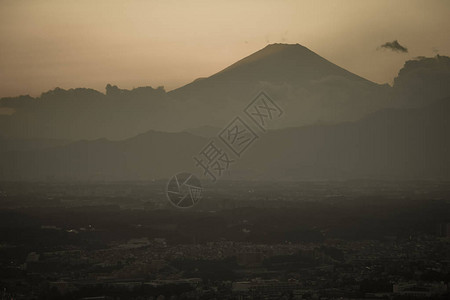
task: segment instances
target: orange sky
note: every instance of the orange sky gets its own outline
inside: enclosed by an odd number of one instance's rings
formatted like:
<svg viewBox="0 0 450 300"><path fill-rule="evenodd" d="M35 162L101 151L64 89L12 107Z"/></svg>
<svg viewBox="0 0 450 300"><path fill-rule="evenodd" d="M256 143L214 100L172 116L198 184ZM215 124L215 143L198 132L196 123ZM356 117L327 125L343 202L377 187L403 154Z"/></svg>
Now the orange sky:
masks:
<svg viewBox="0 0 450 300"><path fill-rule="evenodd" d="M450 1L385 1L381 0L371 1L268 1L264 0L252 1L243 0L235 1L170 1L80 0L34 1L0 0L0 97L30 94L34 96L58 86L62 88L88 87L103 91L107 82L123 88L130 88L147 85L154 86L164 85L168 91L198 78L211 75L239 59L275 42L299 43L352 72L379 83L391 82L405 60L418 56L450 55ZM411 51L405 54L376 49L379 45L396 39Z"/></svg>

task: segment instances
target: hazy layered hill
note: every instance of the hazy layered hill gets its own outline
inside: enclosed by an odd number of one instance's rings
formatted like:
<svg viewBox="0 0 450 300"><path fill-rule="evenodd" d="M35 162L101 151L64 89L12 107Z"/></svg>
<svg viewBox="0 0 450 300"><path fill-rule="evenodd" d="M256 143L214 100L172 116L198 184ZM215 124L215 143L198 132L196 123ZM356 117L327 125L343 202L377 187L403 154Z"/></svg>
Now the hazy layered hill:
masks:
<svg viewBox="0 0 450 300"><path fill-rule="evenodd" d="M219 127L215 127L206 125L207 126L202 126L185 130L185 132L202 137L209 138L216 136L216 135L223 129Z"/></svg>
<svg viewBox="0 0 450 300"><path fill-rule="evenodd" d="M63 145L68 143L71 141L59 139L40 139L36 138L30 139L6 138L0 136L0 153L4 152L15 151L26 151L44 149Z"/></svg>
<svg viewBox="0 0 450 300"><path fill-rule="evenodd" d="M350 122L334 125L321 125L279 130L270 132L246 153L246 157L238 164L243 177L271 179L310 180L339 180L364 178L386 180L450 180L450 118L450 96L425 107L410 109L385 109L372 114L356 122Z"/></svg>
<svg viewBox="0 0 450 300"><path fill-rule="evenodd" d="M0 99L0 135L10 140L35 138L72 140L106 138L114 140L122 140L150 130L177 132L193 130L201 136L210 136L205 128L221 128L242 111L260 90L266 91L286 112L281 120L271 123L273 129L316 124L331 124L357 120L370 113L386 107L407 107L425 105L437 99L450 95L450 58L441 56L433 58L421 58L407 62L397 77L393 88L387 85L378 85L337 66L301 45L272 44L207 78L197 80L185 86L168 93L162 88L142 87L126 91L108 83L105 94L91 89L79 88L66 90L58 88L44 93L37 97L24 96Z"/></svg>
<svg viewBox="0 0 450 300"><path fill-rule="evenodd" d="M0 180L132 180L150 180L168 177L184 169L188 169L192 164L192 155L198 152L206 140L200 137L185 133L165 133L153 131L148 132L122 141L111 141L106 139L86 140L75 142L60 146L30 151L10 151L1 153L0 160Z"/></svg>
<svg viewBox="0 0 450 300"><path fill-rule="evenodd" d="M397 100L403 104L409 106L421 106L428 103L433 100L443 98L450 95L450 57L438 55L432 58L420 57L414 60L407 61L404 66L399 72L398 76L394 80L394 94Z"/></svg>
<svg viewBox="0 0 450 300"><path fill-rule="evenodd" d="M264 135L245 153L243 158L231 165L231 176L226 178L257 180L269 179L274 180L317 180L366 178L388 180L430 179L439 180L450 180L450 121L448 117L450 113L450 97L422 108L408 109L386 109L372 114L358 121L332 125L318 125L275 130ZM151 131L123 141L98 140L77 142L66 145L37 150L4 152L0 157L0 180L143 180L167 178L181 171L202 172L195 165L192 156L197 155L210 139L187 133L166 133Z"/></svg>
<svg viewBox="0 0 450 300"><path fill-rule="evenodd" d="M15 113L11 115L0 115L0 135L7 137L32 138L51 138L72 140L101 138L106 137L114 139L123 139L149 130L154 127L162 120L169 110L165 105L166 95L163 88L154 89L150 87L137 88L130 91L107 85L106 94L90 89L81 88L66 90L58 88L47 92L36 98L25 96L14 98L0 98L0 106L7 107L14 109Z"/></svg>
<svg viewBox="0 0 450 300"><path fill-rule="evenodd" d="M58 88L44 93L36 98L26 96L0 99L0 106L14 112L12 115L0 115L0 135L10 137L32 138L85 139L103 138L122 139L153 129L163 131L178 131L205 126L221 127L244 108L259 90L263 89L279 102L282 107L290 112L283 121L275 124L279 127L304 125L320 122L331 122L352 120L386 105L390 88L372 83L339 67L300 45L273 44L241 60L222 71L208 78L199 80L166 94L163 88L144 87L131 90L126 90L107 84L106 94L90 89L79 88L66 90Z"/></svg>

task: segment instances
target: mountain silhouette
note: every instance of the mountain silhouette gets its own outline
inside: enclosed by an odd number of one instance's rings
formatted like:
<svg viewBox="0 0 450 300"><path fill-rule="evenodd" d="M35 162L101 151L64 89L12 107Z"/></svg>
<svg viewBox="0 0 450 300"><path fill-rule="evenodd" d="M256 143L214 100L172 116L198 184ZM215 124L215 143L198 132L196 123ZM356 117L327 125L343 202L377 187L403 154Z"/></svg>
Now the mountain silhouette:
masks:
<svg viewBox="0 0 450 300"><path fill-rule="evenodd" d="M80 88L65 90L58 87L35 98L27 96L0 98L0 135L7 139L34 139L71 140L107 138L113 140L122 140L150 130L170 132L180 132L200 128L222 128L238 115L242 115L244 109L260 91L264 91L286 112L282 118L270 124L269 130L318 124L334 124L357 120L378 110L390 107L418 107L449 95L450 58L442 56L431 58L420 58L406 62L396 79L393 87L373 83L334 64L303 46L296 44L271 44L209 77L196 80L191 83L167 93L164 88L140 87L128 91L108 83L105 94L92 89ZM192 133L202 136L211 136L211 131L201 133L197 130Z"/></svg>
<svg viewBox="0 0 450 300"><path fill-rule="evenodd" d="M289 128L270 131L264 135L244 153L243 157L231 165L231 175L223 178L258 180L340 180L361 178L389 180L450 180L450 139L450 122L448 118L450 111L450 97L421 108L401 109L385 109L369 115L361 120L333 125L317 125ZM205 138L187 133L170 133L151 131L122 141L111 141L104 139L77 142L43 149L23 151L8 151L0 154L0 180L143 180L167 178L181 171L194 172L201 176L202 170L195 166L193 156L198 154L211 138Z"/></svg>
<svg viewBox="0 0 450 300"><path fill-rule="evenodd" d="M7 180L123 180L150 180L171 176L183 169L189 169L192 165L192 156L198 152L206 141L200 137L186 133L167 133L151 131L122 141L113 141L105 139L85 140L74 142L60 146L28 151L8 151L1 153L0 162L0 178Z"/></svg>
<svg viewBox="0 0 450 300"><path fill-rule="evenodd" d="M322 122L328 123L353 120L385 106L390 88L373 83L335 65L301 45L273 44L239 61L225 69L207 78L198 80L168 93L162 88L142 87L130 90L121 89L111 84L106 85L106 94L90 89L79 88L66 90L59 88L46 92L36 98L25 96L0 99L0 107L9 108L15 112L11 115L0 115L0 134L7 137L26 138L50 138L75 140L100 138L123 139L149 130L170 131L174 132L204 126L223 127L231 118L240 113L260 90L264 90L277 100L281 106L290 112L285 118L276 124L278 128L311 124Z"/></svg>
<svg viewBox="0 0 450 300"><path fill-rule="evenodd" d="M448 180L450 176L450 126L450 96L425 107L406 109L384 109L369 115L361 120L333 125L317 125L271 131L246 153L246 157L238 164L243 177L256 179L317 180L373 179L382 180Z"/></svg>
<svg viewBox="0 0 450 300"><path fill-rule="evenodd" d="M187 85L172 91L168 93L184 99L196 90L202 90L211 85L222 85L226 87L230 84L249 85L253 85L262 82L280 83L303 84L312 80L318 80L328 76L337 76L351 80L359 81L373 87L378 85L348 71L332 63L305 47L299 44L272 44L242 59L221 71L207 78L198 79Z"/></svg>
<svg viewBox="0 0 450 300"><path fill-rule="evenodd" d="M184 110L184 115L189 115L190 127L202 126L196 120L201 120L207 124L217 126L226 123L230 117L240 112L253 98L259 91L264 90L280 102L281 106L291 112L277 127L296 126L322 122L326 123L355 120L368 113L387 106L390 90L388 86L376 84L350 72L332 63L303 46L296 44L271 44L251 55L235 63L223 70L207 78L198 79L191 83L168 93L172 98L182 100L180 105L192 103L197 110Z"/></svg>
<svg viewBox="0 0 450 300"><path fill-rule="evenodd" d="M404 66L399 72L398 76L394 79L394 83L393 87L395 96L402 105L413 107L417 107L425 105L431 101L443 98L450 95L450 57L437 55L437 56L428 58L424 57L419 57L413 60L407 61Z"/></svg>
<svg viewBox="0 0 450 300"><path fill-rule="evenodd" d="M0 115L0 135L11 138L45 138L74 140L102 138L121 139L135 135L153 128L158 128L158 124L170 110L164 107L165 93L163 88L154 89L150 87L137 88L129 91L107 86L107 95L92 89L79 88L66 90L59 88L43 93L37 98L28 97L6 98L0 99L0 106L9 107L15 110L14 115Z"/></svg>

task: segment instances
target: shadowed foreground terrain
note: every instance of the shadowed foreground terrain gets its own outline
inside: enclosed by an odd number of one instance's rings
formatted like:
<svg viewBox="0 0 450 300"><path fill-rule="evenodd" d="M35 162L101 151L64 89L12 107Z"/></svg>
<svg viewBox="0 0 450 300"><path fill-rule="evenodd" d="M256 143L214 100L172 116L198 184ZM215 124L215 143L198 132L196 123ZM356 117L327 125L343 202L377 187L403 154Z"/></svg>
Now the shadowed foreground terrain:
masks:
<svg viewBox="0 0 450 300"><path fill-rule="evenodd" d="M0 284L16 299L81 299L85 297L104 297L98 299L154 299L164 297L174 299L227 299L263 295L275 299L284 295L293 299L323 297L385 297L405 299L413 294L422 298L443 299L448 295L446 284L449 280L450 226L450 184L443 182L392 182L378 181L302 182L267 182L223 181L205 188L203 200L193 210L181 211L171 207L162 192L165 182L79 183L1 183L0 210Z"/></svg>

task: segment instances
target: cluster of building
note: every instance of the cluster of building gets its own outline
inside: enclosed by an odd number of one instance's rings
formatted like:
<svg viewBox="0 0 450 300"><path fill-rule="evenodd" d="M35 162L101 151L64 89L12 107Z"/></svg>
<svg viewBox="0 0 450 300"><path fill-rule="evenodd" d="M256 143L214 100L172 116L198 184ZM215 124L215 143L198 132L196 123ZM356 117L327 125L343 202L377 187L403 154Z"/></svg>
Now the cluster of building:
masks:
<svg viewBox="0 0 450 300"><path fill-rule="evenodd" d="M424 298L449 296L448 281L450 270L450 239L423 235L402 239L387 237L382 241L366 240L360 241L328 240L324 243L259 245L242 242L222 241L198 244L169 245L164 238L150 240L146 238L132 239L125 243L114 243L109 248L96 250L70 249L39 253L30 252L23 263L9 267L21 270L24 278L18 279L33 287L23 290L36 296L44 290L56 289L61 296L94 285L129 290L155 291L166 286L179 286L185 289L175 296L186 299L209 297L220 299L279 299L338 298L346 299L365 298L392 298L404 296ZM211 280L196 266L196 262L222 262L229 259L228 267L233 271L233 278L227 278ZM11 297L8 285L15 281L2 278L3 294L13 299L21 299L18 295ZM193 265L192 270L180 268L178 262L189 261Z"/></svg>

